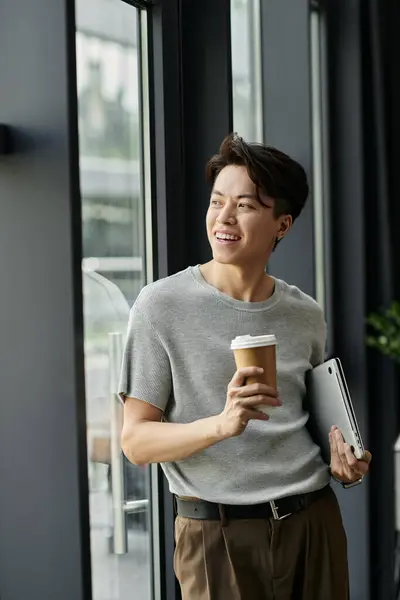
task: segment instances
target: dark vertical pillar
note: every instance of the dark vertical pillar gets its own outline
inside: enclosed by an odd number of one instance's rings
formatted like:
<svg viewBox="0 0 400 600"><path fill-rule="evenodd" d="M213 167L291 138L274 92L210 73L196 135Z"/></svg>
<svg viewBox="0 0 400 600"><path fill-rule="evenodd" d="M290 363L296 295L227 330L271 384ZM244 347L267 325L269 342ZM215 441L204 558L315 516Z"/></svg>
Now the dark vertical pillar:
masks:
<svg viewBox="0 0 400 600"><path fill-rule="evenodd" d="M397 200L400 192L400 180L398 174L398 167L400 156L398 144L398 132L400 128L400 80L397 57L400 49L400 38L397 25L400 21L400 4L395 0L386 0L382 3L378 2L381 19L381 35L384 71L385 99L386 103L387 125L386 138L388 143L387 164L389 183L390 216L391 220L391 248L395 263L393 271L393 293L396 298L400 299L400 268L398 268L398 257L400 257L400 237L398 233L400 226L400 204Z"/></svg>
<svg viewBox="0 0 400 600"><path fill-rule="evenodd" d="M311 105L309 0L271 0L261 3L262 19L264 130L264 142L277 147L299 161L306 170L311 184L312 176L312 148ZM298 285L302 290L311 295L315 295L314 248L312 194L307 205L289 235L278 247L270 262L270 272L291 284Z"/></svg>
<svg viewBox="0 0 400 600"><path fill-rule="evenodd" d="M207 161L218 149L223 139L232 129L232 80L230 24L230 0L204 0L200 2L189 2L182 0L181 5L182 60L183 122L183 137L185 184L182 210L185 210L185 240L186 254L182 259L182 266L207 261L211 256L205 230L205 217L209 199L209 190L205 181L205 166Z"/></svg>
<svg viewBox="0 0 400 600"><path fill-rule="evenodd" d="M388 8L392 13L391 3L370 0L361 4L363 56L363 93L365 141L364 145L365 177L364 209L366 240L365 254L367 262L366 285L366 304L368 312L388 306L394 298L394 291L398 284L395 247L399 222L398 217L396 190L397 170L396 149L389 144L393 134L392 117L385 101L396 86L387 83L384 67L394 58L386 51L392 42L388 22ZM371 417L369 432L370 446L373 453L373 468L370 475L370 573L372 598L391 598L393 593L395 529L395 488L394 447L398 433L398 388L394 363L374 350L369 350L367 354L368 398ZM379 403L383 410L377 407L378 397ZM391 20L396 17L391 14Z"/></svg>
<svg viewBox="0 0 400 600"><path fill-rule="evenodd" d="M154 140L153 149L156 167L153 187L154 191L155 211L157 228L155 238L158 244L156 272L160 278L182 269L185 258L185 222L186 204L184 190L184 145L182 122L183 109L182 86L182 55L179 0L166 0L151 9L152 68L154 76L151 80L153 88L151 96L153 103L153 132Z"/></svg>
<svg viewBox="0 0 400 600"><path fill-rule="evenodd" d="M0 230L0 315L1 325L0 348L0 597L9 600L32 598L67 600L89 600L91 593L86 456L86 428L83 365L81 275L81 233L76 105L74 3L63 0L3 0L1 8L0 31L0 75L1 87L0 120L13 128L16 154L0 159L0 189L1 207Z"/></svg>
<svg viewBox="0 0 400 600"><path fill-rule="evenodd" d="M362 82L360 8L358 0L352 0L345 3L327 2L329 70L331 163L332 233L332 284L334 320L334 353L340 357L344 366L360 426L363 435L368 443L368 395L365 339L366 291L364 178ZM369 582L369 545L368 496L369 482L368 477L363 485L351 490L343 491L337 488L348 535L351 583L351 599L356 600L365 600L370 597Z"/></svg>
<svg viewBox="0 0 400 600"><path fill-rule="evenodd" d="M210 253L205 231L205 216L209 199L209 192L205 179L205 165L210 156L216 152L224 137L232 131L232 89L230 19L230 0L205 0L201 3L176 0L168 0L153 8L154 24L153 58L156 77L154 81L155 151L157 168L156 183L159 247L165 246L168 252L162 252L159 257L160 276L173 273L191 264L209 260Z"/></svg>
<svg viewBox="0 0 400 600"><path fill-rule="evenodd" d="M182 97L181 40L179 0L167 0L153 6L149 12L150 52L150 83L151 87L150 100L153 165L153 204L155 255L155 278L162 278L172 274L182 268L185 257L185 230L184 173L182 119ZM159 467L158 473L160 536L159 543L161 571L161 588L163 600L174 600L180 597L179 585L175 577L173 569L174 537L174 516L173 498L170 492L167 480Z"/></svg>

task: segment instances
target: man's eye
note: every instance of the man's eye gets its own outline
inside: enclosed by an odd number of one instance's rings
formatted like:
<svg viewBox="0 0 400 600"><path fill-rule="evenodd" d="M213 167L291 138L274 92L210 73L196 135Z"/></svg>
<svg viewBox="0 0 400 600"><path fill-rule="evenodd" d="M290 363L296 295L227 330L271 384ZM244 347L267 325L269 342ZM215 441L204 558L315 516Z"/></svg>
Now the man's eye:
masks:
<svg viewBox="0 0 400 600"><path fill-rule="evenodd" d="M241 203L240 202L239 207L247 208L245 209L251 209L255 208L250 204L246 203Z"/></svg>
<svg viewBox="0 0 400 600"><path fill-rule="evenodd" d="M216 206L220 206L221 204L222 203L218 200L211 200L211 205Z"/></svg>

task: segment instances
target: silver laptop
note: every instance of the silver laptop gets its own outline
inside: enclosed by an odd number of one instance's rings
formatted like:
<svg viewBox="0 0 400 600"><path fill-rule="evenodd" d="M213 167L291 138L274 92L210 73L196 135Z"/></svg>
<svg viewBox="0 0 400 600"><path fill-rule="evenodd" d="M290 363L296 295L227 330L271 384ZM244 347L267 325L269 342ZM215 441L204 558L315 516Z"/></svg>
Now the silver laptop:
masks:
<svg viewBox="0 0 400 600"><path fill-rule="evenodd" d="M361 459L364 454L364 447L354 411L342 366L338 358L332 358L307 373L307 393L305 401L305 408L310 414L309 421L307 426L314 441L320 446L323 459L330 464L330 454L329 433L332 426L336 425L341 431L345 441L351 446L357 459Z"/></svg>

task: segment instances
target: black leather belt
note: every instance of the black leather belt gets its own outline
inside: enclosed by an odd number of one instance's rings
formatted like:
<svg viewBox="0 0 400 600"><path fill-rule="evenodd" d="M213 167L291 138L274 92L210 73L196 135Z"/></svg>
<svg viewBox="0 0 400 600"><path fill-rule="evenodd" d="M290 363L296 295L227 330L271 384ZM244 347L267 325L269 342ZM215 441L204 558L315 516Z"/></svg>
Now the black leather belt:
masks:
<svg viewBox="0 0 400 600"><path fill-rule="evenodd" d="M305 494L295 495L277 500L255 505L230 505L214 503L198 499L186 498L175 496L177 516L201 520L217 520L226 521L238 519L253 519L272 518L275 520L281 520L289 516L294 513L306 508L315 500L327 493L329 485L318 491Z"/></svg>

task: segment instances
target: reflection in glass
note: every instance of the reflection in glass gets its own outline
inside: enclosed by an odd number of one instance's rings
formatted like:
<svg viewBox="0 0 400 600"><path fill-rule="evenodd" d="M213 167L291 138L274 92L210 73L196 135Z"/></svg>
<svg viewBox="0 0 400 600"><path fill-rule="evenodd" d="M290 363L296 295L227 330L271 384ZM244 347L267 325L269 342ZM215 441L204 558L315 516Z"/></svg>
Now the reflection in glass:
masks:
<svg viewBox="0 0 400 600"><path fill-rule="evenodd" d="M234 130L248 141L263 141L262 88L261 57L261 24L259 0L231 0L231 31L232 53L233 101L233 112Z"/></svg>
<svg viewBox="0 0 400 600"><path fill-rule="evenodd" d="M144 284L144 239L143 208L141 199L140 156L141 149L139 119L137 31L137 24L131 21L132 27L130 40L118 41L118 32L115 26L112 39L107 39L107 25L96 35L77 31L77 45L80 152L83 226L83 249L86 266L93 267L118 285L131 304ZM132 13L136 17L136 10L128 7L123 9ZM121 11L120 3L115 1L116 10Z"/></svg>
<svg viewBox="0 0 400 600"><path fill-rule="evenodd" d="M152 597L151 574L151 526L148 506L150 494L148 468L132 466L121 454L119 440L122 421L122 408L117 399L115 381L118 377L119 366L118 355L122 348L129 315L129 308L146 282L146 229L142 177L143 165L140 84L139 79L141 54L138 45L141 12L121 0L75 0L78 26L76 38L83 246L83 297L84 303L86 392L93 600L148 600Z"/></svg>
<svg viewBox="0 0 400 600"><path fill-rule="evenodd" d="M312 111L313 169L313 179L312 183L313 195L314 231L316 300L324 310L326 319L329 323L328 332L327 350L329 354L332 346L331 332L333 330L332 313L330 271L327 267L331 264L330 255L329 217L330 213L328 154L328 109L326 77L327 60L326 53L325 16L321 9L315 7L310 14L310 53L311 75Z"/></svg>

